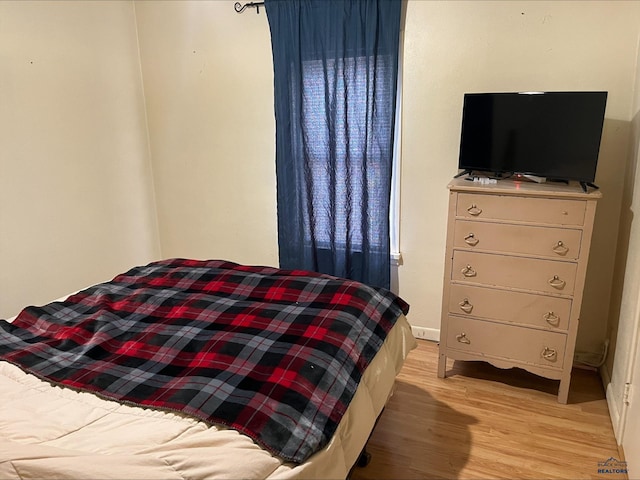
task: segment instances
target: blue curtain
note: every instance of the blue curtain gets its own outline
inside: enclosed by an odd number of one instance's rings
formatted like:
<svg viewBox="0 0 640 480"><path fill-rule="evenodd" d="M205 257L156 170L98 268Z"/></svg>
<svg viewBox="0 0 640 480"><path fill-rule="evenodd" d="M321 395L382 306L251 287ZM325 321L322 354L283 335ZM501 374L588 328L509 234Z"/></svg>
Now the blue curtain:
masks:
<svg viewBox="0 0 640 480"><path fill-rule="evenodd" d="M266 0L265 5L270 26L274 68L278 233L280 268L312 270L352 279L389 289L390 276L389 204L390 200L401 8L401 0Z"/></svg>

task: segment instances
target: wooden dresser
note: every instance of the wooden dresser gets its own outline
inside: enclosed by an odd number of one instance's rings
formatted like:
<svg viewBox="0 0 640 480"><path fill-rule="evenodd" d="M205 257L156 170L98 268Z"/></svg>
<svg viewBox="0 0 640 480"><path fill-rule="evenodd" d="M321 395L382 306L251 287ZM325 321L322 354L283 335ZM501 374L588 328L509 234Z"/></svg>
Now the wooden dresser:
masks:
<svg viewBox="0 0 640 480"><path fill-rule="evenodd" d="M462 360L483 360L501 368L519 367L544 377L560 380L558 401L565 404L567 400L586 271L597 200L602 196L599 191L584 192L578 184L547 183L539 184L526 181L501 180L496 184L483 185L460 178L452 181L448 187L450 192L445 271L440 338L438 377L446 376L447 358Z"/></svg>

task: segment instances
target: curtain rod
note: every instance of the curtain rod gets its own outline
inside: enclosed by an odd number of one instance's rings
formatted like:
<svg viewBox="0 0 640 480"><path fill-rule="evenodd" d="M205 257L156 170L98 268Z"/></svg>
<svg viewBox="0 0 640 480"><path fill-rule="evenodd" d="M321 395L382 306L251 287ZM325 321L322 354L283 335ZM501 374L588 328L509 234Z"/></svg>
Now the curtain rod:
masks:
<svg viewBox="0 0 640 480"><path fill-rule="evenodd" d="M234 8L237 13L241 13L248 7L252 7L256 8L256 13L259 14L259 10L260 6L264 6L265 2L253 2L245 3L243 6L241 3L237 2L234 4Z"/></svg>

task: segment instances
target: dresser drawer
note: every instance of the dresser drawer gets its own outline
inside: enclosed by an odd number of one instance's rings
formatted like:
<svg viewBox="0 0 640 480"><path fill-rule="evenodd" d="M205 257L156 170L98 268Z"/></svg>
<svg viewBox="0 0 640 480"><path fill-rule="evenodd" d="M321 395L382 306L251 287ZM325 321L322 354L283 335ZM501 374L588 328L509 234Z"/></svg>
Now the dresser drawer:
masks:
<svg viewBox="0 0 640 480"><path fill-rule="evenodd" d="M449 323L447 337L447 347L453 349L525 363L550 367L562 368L567 335L561 333L532 329L518 326L502 324L486 321L449 316Z"/></svg>
<svg viewBox="0 0 640 480"><path fill-rule="evenodd" d="M567 298L549 296L465 285L451 284L449 299L449 313L462 316L477 317L515 323L533 325L541 327L567 330L569 322L572 300Z"/></svg>
<svg viewBox="0 0 640 480"><path fill-rule="evenodd" d="M482 253L454 250L451 276L453 281L469 282L480 285L497 286L558 294L573 295L577 267L577 263Z"/></svg>
<svg viewBox="0 0 640 480"><path fill-rule="evenodd" d="M507 253L530 254L532 255L575 260L579 258L582 230L495 223L480 222L460 219L455 221L454 242L454 248L464 248Z"/></svg>
<svg viewBox="0 0 640 480"><path fill-rule="evenodd" d="M565 225L583 225L586 211L586 201L580 200L541 198L463 193L458 193L456 212L456 217L539 223Z"/></svg>

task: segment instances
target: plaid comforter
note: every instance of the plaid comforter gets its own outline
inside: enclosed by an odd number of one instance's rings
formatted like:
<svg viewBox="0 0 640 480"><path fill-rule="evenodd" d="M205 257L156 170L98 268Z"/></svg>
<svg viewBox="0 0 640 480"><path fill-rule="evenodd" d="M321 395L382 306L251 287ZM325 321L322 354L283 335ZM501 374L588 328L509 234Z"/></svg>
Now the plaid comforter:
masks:
<svg viewBox="0 0 640 480"><path fill-rule="evenodd" d="M106 398L137 405L182 412L212 424L220 424L237 429L280 458L299 464L328 443L354 394L362 374L400 314L408 312L408 305L390 292L325 275L301 271L286 271L265 267L249 267L223 261L202 261L174 259L137 267L109 281L77 293L65 301L24 309L12 323L0 320L0 360L6 360L50 382L98 394Z"/></svg>

